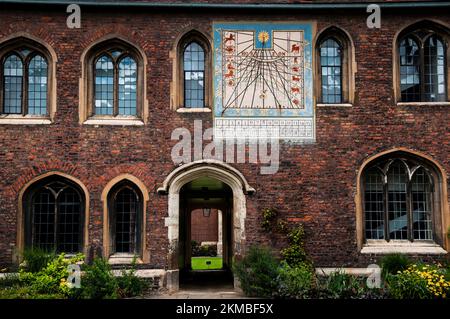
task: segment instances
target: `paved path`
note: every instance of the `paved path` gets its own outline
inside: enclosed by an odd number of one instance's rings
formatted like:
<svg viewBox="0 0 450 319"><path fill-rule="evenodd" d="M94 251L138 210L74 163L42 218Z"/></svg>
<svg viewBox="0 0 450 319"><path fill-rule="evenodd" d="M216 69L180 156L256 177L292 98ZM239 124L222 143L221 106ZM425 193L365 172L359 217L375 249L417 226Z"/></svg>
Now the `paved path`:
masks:
<svg viewBox="0 0 450 319"><path fill-rule="evenodd" d="M177 292L172 293L162 290L155 293L145 298L152 299L242 299L246 298L242 293L233 289L181 289Z"/></svg>

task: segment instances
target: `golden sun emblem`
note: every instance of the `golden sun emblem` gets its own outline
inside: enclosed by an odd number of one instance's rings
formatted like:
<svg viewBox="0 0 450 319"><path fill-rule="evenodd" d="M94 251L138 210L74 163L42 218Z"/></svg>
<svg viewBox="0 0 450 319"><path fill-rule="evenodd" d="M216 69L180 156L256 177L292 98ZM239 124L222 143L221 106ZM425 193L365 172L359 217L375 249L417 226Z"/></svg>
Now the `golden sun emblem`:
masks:
<svg viewBox="0 0 450 319"><path fill-rule="evenodd" d="M268 32L264 31L261 31L258 35L258 39L261 43L265 43L269 40L270 36L269 36Z"/></svg>

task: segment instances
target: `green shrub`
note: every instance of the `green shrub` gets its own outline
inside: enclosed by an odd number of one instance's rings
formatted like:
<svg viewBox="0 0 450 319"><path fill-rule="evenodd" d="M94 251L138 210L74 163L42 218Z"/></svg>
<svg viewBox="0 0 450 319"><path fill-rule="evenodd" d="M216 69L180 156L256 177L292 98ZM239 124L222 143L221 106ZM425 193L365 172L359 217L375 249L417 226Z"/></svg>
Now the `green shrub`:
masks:
<svg viewBox="0 0 450 319"><path fill-rule="evenodd" d="M446 268L445 271L445 277L447 281L450 281L450 263L449 263Z"/></svg>
<svg viewBox="0 0 450 319"><path fill-rule="evenodd" d="M79 292L76 288L73 289L69 288L66 281L69 275L69 273L67 269L70 264L74 264L80 261L84 258L81 254L70 258L66 258L64 252L48 262L46 266L42 268L37 272L28 271L28 264L26 267L19 270L19 278L21 285L29 288L32 294L31 298L41 295L56 295L56 298L73 297Z"/></svg>
<svg viewBox="0 0 450 319"><path fill-rule="evenodd" d="M233 266L234 272L240 282L242 289L247 296L264 297L271 297L276 291L277 287L278 267L279 265L277 260L274 256L269 248L263 247L251 246L246 256L241 260L235 262Z"/></svg>
<svg viewBox="0 0 450 319"><path fill-rule="evenodd" d="M84 275L82 277L81 284L84 298L93 299L113 299L118 298L118 284L116 279L113 274L110 266L108 262L102 258L94 258L92 265L89 265L86 267Z"/></svg>
<svg viewBox="0 0 450 319"><path fill-rule="evenodd" d="M450 281L446 280L445 276L446 270L430 265L419 265L415 264L409 266L406 270L400 271L395 275L388 275L388 281L390 294L397 299L420 299L443 298L450 297Z"/></svg>
<svg viewBox="0 0 450 319"><path fill-rule="evenodd" d="M197 242L195 241L191 241L192 255L192 257L216 257L217 255L217 245L201 245Z"/></svg>
<svg viewBox="0 0 450 319"><path fill-rule="evenodd" d="M284 298L300 299L307 298L311 297L313 291L315 287L315 275L313 267L309 264L305 263L300 264L295 267L291 267L286 262L282 262L282 263L279 269L278 281L278 296Z"/></svg>
<svg viewBox="0 0 450 319"><path fill-rule="evenodd" d="M116 277L118 288L118 295L120 298L124 298L137 296L142 294L145 290L149 288L150 283L145 280L136 276L136 259L133 259L133 262L129 270L123 269L120 277Z"/></svg>
<svg viewBox="0 0 450 319"><path fill-rule="evenodd" d="M191 242L191 252L193 257L199 256L200 250L200 245L197 241L193 240Z"/></svg>
<svg viewBox="0 0 450 319"><path fill-rule="evenodd" d="M342 271L338 271L329 275L325 280L321 289L321 293L325 295L325 297L330 298L339 299L360 298L364 294L365 290L365 282L361 279L349 274L347 274Z"/></svg>
<svg viewBox="0 0 450 319"><path fill-rule="evenodd" d="M31 287L16 285L6 288L0 290L0 299L61 299L66 297L64 295L54 294L39 294L34 291Z"/></svg>
<svg viewBox="0 0 450 319"><path fill-rule="evenodd" d="M36 247L34 248L29 248L24 250L23 255L23 261L20 268L28 272L35 273L39 272L42 269L47 266L47 264L57 258L57 254L53 251L49 251L45 250Z"/></svg>
<svg viewBox="0 0 450 319"><path fill-rule="evenodd" d="M13 286L20 285L20 278L18 274L14 273L8 273L10 274L5 274L5 276L0 278L0 289L3 288L11 287Z"/></svg>
<svg viewBox="0 0 450 319"><path fill-rule="evenodd" d="M411 261L406 255L397 253L395 254L391 254L384 256L381 260L382 273L382 277L386 279L389 274L396 274L400 271L402 271L408 268L408 267L411 263Z"/></svg>
<svg viewBox="0 0 450 319"><path fill-rule="evenodd" d="M288 237L289 245L288 247L281 250L281 255L284 261L292 267L296 267L300 265L306 261L307 257L306 253L304 249L304 234L305 236L303 225L300 225L290 230L287 236Z"/></svg>
<svg viewBox="0 0 450 319"><path fill-rule="evenodd" d="M277 212L276 210L272 208L267 208L269 209L264 209L262 212L262 218L261 227L267 232L271 231L273 222L277 216Z"/></svg>

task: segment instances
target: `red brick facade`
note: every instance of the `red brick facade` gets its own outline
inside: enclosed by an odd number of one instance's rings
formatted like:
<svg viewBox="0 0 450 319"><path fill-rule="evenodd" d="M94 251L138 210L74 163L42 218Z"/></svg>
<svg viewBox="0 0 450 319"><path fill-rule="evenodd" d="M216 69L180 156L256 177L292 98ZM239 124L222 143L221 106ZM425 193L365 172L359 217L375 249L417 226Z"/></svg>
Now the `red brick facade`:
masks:
<svg viewBox="0 0 450 319"><path fill-rule="evenodd" d="M394 98L393 67L393 45L396 34L409 25L423 19L437 21L448 27L449 12L441 9L402 10L382 12L382 29L367 29L365 10L293 11L195 11L144 9L138 10L82 8L82 29L67 29L65 7L25 7L0 5L0 40L15 34L29 35L42 40L56 51L57 108L54 123L47 125L0 125L0 265L11 265L17 244L19 194L29 181L47 172L56 171L69 175L81 181L89 192L88 248L103 246L103 205L100 195L109 181L121 174L130 174L141 180L149 192L144 236L150 260L148 267L167 268L168 240L165 219L168 215L167 196L158 194L157 189L176 167L171 160L171 150L176 141L171 140L171 132L178 127L192 128L194 119L202 119L204 127L211 125L211 113L185 114L170 109L170 85L172 81L172 62L168 55L183 32L194 28L210 35L213 21L275 20L280 21L316 21L318 32L333 25L346 30L354 43L356 65L355 100L352 107L316 107L316 142L312 144L298 144L285 142L280 145L280 169L276 175L260 175L258 164L233 164L256 190L255 195L248 195L245 228L247 244L263 243L278 247L284 243L263 232L260 226L262 209L275 207L282 217L304 223L306 231L306 250L318 266L365 266L377 256L360 254L357 246L356 194L359 169L365 160L382 152L398 148L404 148L427 156L440 165L446 173L450 171L450 105L397 106ZM111 34L118 35L142 49L148 59L146 84L148 105L148 123L143 126L91 126L79 124L79 87L82 74L81 59L84 50L94 42ZM449 198L444 198L447 211Z"/></svg>
<svg viewBox="0 0 450 319"><path fill-rule="evenodd" d="M191 240L194 240L199 243L206 242L218 242L218 212L216 209L212 209L208 217L203 215L203 211L200 209L192 211L191 220Z"/></svg>

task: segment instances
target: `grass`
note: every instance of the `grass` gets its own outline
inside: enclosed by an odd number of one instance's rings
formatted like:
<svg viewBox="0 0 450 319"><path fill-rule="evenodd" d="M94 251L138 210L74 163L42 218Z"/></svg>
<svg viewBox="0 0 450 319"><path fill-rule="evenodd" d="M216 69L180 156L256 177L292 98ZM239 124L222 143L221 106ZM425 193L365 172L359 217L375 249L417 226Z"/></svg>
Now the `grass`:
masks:
<svg viewBox="0 0 450 319"><path fill-rule="evenodd" d="M191 262L193 271L194 270L205 270L218 269L222 269L222 257L192 257ZM209 260L210 264L208 265L207 263Z"/></svg>

